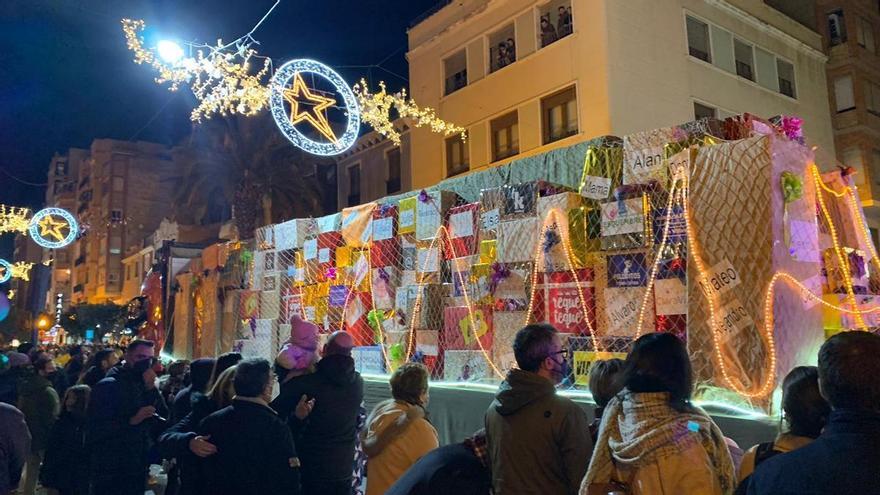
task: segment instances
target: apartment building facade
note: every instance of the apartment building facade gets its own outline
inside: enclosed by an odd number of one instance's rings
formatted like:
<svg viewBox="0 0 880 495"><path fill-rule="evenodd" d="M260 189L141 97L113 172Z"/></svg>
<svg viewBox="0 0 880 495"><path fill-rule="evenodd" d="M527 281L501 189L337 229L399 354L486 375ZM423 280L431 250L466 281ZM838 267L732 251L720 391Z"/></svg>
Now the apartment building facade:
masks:
<svg viewBox="0 0 880 495"><path fill-rule="evenodd" d="M172 210L172 191L177 172L169 148L159 144L144 142L129 142L104 139L97 139L92 143L87 160L80 166L77 182L76 214L85 229L85 234L72 246L73 266L71 277L73 303L126 302L123 297L123 257L128 246L142 243L144 238L156 230L162 219L170 215Z"/></svg>
<svg viewBox="0 0 880 495"><path fill-rule="evenodd" d="M816 3L817 26L824 39L825 47L829 56L827 73L829 89L829 97L838 161L857 170L854 180L859 188L862 203L874 237L875 245L879 242L878 229L880 225L880 38L880 3L872 0L821 0Z"/></svg>
<svg viewBox="0 0 880 495"><path fill-rule="evenodd" d="M746 112L764 116L789 113L804 118L805 133L812 143L834 154L835 139L831 129L822 35L760 0L550 0L462 0L445 3L415 23L409 30L410 93L420 105L435 108L441 118L467 127L469 139L447 138L423 129L411 129L412 188L420 188L457 174L504 163L508 160L603 135L620 135L667 126L707 116L721 117Z"/></svg>
<svg viewBox="0 0 880 495"><path fill-rule="evenodd" d="M412 190L412 165L410 139L411 130L408 122L404 119L398 119L393 123L395 129L400 135L400 145L374 131L363 135L351 148L336 159L337 175L337 203L339 209L364 203L388 196Z"/></svg>
<svg viewBox="0 0 880 495"><path fill-rule="evenodd" d="M70 148L66 154L62 155L56 153L51 160L47 174L46 207L58 207L66 210L75 213L78 206L77 193L78 189L79 171L90 158L89 150ZM55 311L59 293L63 310L67 310L72 299L72 273L75 256L72 256L74 245L60 249L44 251L44 260L51 259L50 294L54 296L48 298L51 302Z"/></svg>

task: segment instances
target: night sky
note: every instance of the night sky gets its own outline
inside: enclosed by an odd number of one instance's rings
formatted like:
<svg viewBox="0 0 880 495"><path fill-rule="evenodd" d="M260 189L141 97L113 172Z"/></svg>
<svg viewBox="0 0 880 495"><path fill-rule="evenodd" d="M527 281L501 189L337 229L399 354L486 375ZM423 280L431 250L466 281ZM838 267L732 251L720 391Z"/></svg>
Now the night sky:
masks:
<svg viewBox="0 0 880 495"><path fill-rule="evenodd" d="M0 0L0 195L0 204L35 207L43 204L48 163L55 152L63 153L70 147L87 148L94 138L133 139L175 144L190 131L189 114L195 100L185 87L173 94L155 83L153 70L133 63L131 53L127 50L120 22L123 17L144 19L152 36L213 44L218 37L228 42L248 32L273 4L275 0ZM293 58L314 58L336 68L351 85L364 76L374 84L383 79L393 91L406 85L406 30L412 20L436 4L438 0L379 1L375 0L283 0L254 36L262 45L255 47L261 55L272 57L276 67ZM12 235L6 234L0 241L0 257L10 257ZM383 68L361 67L381 63Z"/></svg>

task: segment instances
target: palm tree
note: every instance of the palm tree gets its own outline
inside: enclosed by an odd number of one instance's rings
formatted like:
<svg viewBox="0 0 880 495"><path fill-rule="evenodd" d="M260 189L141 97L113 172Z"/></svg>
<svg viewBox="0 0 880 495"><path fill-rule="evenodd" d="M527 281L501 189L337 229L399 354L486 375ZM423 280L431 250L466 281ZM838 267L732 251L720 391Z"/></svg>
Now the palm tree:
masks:
<svg viewBox="0 0 880 495"><path fill-rule="evenodd" d="M179 220L204 224L229 219L229 206L241 239L251 238L256 227L292 218L313 216L320 213L321 191L315 176L315 165L323 162L293 146L277 129L267 112L254 117L233 116L213 119L194 128L187 145L175 149L175 160L181 163L182 174L177 180L175 195L176 215Z"/></svg>

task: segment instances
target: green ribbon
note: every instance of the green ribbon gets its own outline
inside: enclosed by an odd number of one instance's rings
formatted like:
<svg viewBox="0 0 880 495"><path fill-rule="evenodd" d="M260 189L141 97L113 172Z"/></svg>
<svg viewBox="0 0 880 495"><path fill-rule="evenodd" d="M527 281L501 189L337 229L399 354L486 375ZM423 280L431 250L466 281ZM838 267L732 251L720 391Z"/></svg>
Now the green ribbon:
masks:
<svg viewBox="0 0 880 495"><path fill-rule="evenodd" d="M787 171L782 173L781 178L781 184L785 205L799 199L803 196L803 182L801 177L791 172Z"/></svg>

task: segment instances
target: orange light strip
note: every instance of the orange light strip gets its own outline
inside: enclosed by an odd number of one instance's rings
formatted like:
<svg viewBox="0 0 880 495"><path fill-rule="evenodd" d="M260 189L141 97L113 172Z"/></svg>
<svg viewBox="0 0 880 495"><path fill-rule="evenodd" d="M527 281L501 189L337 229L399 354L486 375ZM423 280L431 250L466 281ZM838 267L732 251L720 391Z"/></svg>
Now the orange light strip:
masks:
<svg viewBox="0 0 880 495"><path fill-rule="evenodd" d="M778 275L774 275L765 294L764 307L764 315L765 319L763 336L768 353L769 369L764 381L757 390L747 389L741 386L740 380L735 381L728 371L721 349L720 332L716 315L716 309L719 305L716 294L709 292L699 291L705 295L709 309L709 323L712 334L715 359L725 383L735 392L747 398L761 398L767 396L775 386L776 362L776 351L772 333L773 290L774 282ZM691 250L700 279L705 279L708 271L701 254L701 250L690 215L688 189L686 184L683 188L684 203L684 211L688 240L690 244Z"/></svg>
<svg viewBox="0 0 880 495"><path fill-rule="evenodd" d="M678 191L676 187L678 180L673 179L666 208L666 213L660 245L655 254L651 271L640 308L635 336L635 340L641 336L645 313L650 297L662 257L663 250L665 249L668 239L669 225L671 221L673 203L675 195ZM653 237L653 225L650 234ZM650 218L647 222L651 223Z"/></svg>
<svg viewBox="0 0 880 495"><path fill-rule="evenodd" d="M832 240L832 242L839 265L844 272L841 277L844 281L848 301L853 309L856 310L855 317L856 323L859 328L868 329L859 311L854 291L850 274L851 268L847 259L844 255L839 240L836 229L824 199L821 193L821 189L828 189L822 181L815 163L811 163L808 167L813 178L816 189L816 198L823 216L827 223ZM844 192L839 194L835 193L833 194L838 197L843 197Z"/></svg>
<svg viewBox="0 0 880 495"><path fill-rule="evenodd" d="M601 351L602 347L596 336L596 332L591 325L589 317L589 311L576 270L572 261L573 257L568 229L561 229L560 218L564 218L562 211L558 208L551 208L544 219L533 258L535 263L532 268L530 294L529 302L524 325L528 325L533 311L537 287L537 276L539 268L544 264L546 255L543 251L543 241L547 231L551 225L556 225L566 256L566 262L577 289L580 302L592 343L595 351Z"/></svg>
<svg viewBox="0 0 880 495"><path fill-rule="evenodd" d="M495 364L488 352L484 347L479 336L477 336L473 307L470 297L468 284L465 284L463 270L456 270L463 292L465 300L465 304L468 310L468 315L471 331L484 357L498 378L504 378L504 375ZM437 233L442 233L454 260L457 269L459 267L459 257L455 250L454 244L446 228L441 226ZM475 235L475 242L478 240Z"/></svg>

